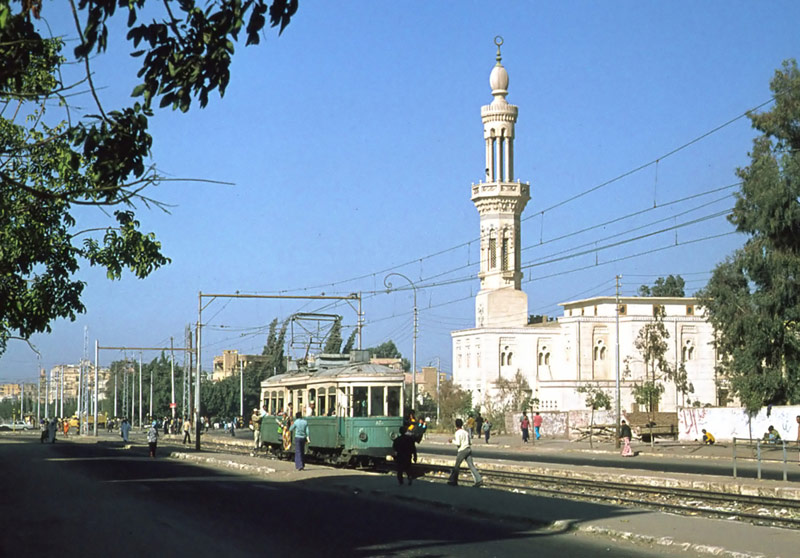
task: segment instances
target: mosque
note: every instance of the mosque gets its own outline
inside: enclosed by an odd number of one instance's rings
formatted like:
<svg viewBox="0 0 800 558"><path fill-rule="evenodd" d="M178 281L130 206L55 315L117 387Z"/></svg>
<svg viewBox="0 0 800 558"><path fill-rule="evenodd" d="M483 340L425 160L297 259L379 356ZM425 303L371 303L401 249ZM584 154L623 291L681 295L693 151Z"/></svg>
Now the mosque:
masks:
<svg viewBox="0 0 800 558"><path fill-rule="evenodd" d="M588 383L601 387L615 400L617 376L617 343L619 348L620 406L625 411L639 411L632 394L633 385L646 379L646 365L634 343L644 325L655 322L655 314L661 314L669 335L666 359L674 366L683 365L695 392L685 395L678 392L672 382L662 382L665 388L657 410L670 412L687 405L726 405L726 388L716 377L715 366L717 357L713 342L713 327L704 317L695 297L598 297L560 303L564 313L555 320L530 324L526 292L522 290L520 217L530 198L530 185L514 177L514 144L518 107L507 102L509 76L501 61L501 42L498 38L496 62L489 77L493 101L481 108L485 148L485 178L471 188L471 198L478 211L480 220L480 289L475 298L475 327L452 332L453 381L472 393L476 408L497 396L495 381L502 378L514 381L519 372L527 382L532 396L538 400L538 409L566 411L585 409L585 397L576 389Z"/></svg>

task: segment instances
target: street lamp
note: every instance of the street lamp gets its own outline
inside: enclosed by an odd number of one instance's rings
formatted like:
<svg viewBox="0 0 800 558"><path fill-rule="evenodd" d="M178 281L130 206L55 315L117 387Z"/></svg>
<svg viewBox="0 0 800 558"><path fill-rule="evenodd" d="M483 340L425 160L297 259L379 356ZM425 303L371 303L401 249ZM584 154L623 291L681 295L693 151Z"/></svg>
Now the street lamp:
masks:
<svg viewBox="0 0 800 558"><path fill-rule="evenodd" d="M384 284L387 289L387 292L391 292L393 288L392 284L389 280L390 277L397 276L407 281L413 289L414 304L413 337L412 362L412 409L416 404L416 346L418 327L417 288L413 281L412 281L406 276L396 272L394 272L387 275L384 279Z"/></svg>

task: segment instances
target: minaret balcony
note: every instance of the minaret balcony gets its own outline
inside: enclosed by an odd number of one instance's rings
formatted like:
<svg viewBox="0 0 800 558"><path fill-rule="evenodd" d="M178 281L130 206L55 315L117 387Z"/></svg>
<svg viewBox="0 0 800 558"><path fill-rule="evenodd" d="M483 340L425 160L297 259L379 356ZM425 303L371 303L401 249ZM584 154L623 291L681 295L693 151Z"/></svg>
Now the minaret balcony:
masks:
<svg viewBox="0 0 800 558"><path fill-rule="evenodd" d="M496 181L494 182L481 182L472 185L472 200L496 197L508 197L524 199L526 202L530 200L530 184L519 181L513 182L506 182Z"/></svg>

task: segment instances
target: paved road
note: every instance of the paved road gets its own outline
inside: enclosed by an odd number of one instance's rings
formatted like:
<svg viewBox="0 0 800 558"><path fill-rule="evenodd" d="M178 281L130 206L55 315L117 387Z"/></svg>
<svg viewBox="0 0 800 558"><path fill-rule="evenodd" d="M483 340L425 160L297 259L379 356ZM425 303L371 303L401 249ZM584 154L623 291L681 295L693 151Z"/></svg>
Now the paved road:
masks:
<svg viewBox="0 0 800 558"><path fill-rule="evenodd" d="M535 446L512 450L496 447L485 447L480 441L473 443L473 451L476 458L482 457L534 463L569 465L581 465L611 469L631 469L704 475L732 476L732 461L716 459L688 459L682 456L673 456L662 454L653 455L641 454L634 458L624 458L617 455L605 453L587 453L568 451L561 452L539 449ZM450 446L423 443L418 446L418 452L439 456L454 456L454 450ZM789 455L787 480L800 483L800 468L797 462L797 451L795 448ZM757 478L757 468L753 461L746 462L741 460L737 463L738 475L743 478ZM782 470L779 464L772 463L764 467L761 478L773 480L782 480ZM774 452L773 459L780 458L780 452Z"/></svg>
<svg viewBox="0 0 800 558"><path fill-rule="evenodd" d="M4 479L0 515L3 519L0 556L26 555L111 556L191 555L196 557L290 555L300 557L457 557L461 558L530 556L545 557L587 556L640 557L677 556L676 551L623 547L604 539L571 532L533 530L528 523L493 522L480 514L468 518L452 513L447 505L408 507L396 486L381 498L348 490L342 476L327 478L292 472L281 482L190 465L176 460L147 458L145 446L126 451L109 445L63 441L43 446L33 439L0 437L0 478ZM598 505L589 504L586 513L599 513Z"/></svg>

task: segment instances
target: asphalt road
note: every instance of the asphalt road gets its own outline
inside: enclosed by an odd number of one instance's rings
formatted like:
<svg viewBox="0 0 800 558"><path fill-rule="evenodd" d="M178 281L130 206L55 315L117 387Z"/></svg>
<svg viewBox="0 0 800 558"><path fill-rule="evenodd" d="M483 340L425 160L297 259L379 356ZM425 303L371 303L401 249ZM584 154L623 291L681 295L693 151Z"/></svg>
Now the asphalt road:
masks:
<svg viewBox="0 0 800 558"><path fill-rule="evenodd" d="M607 539L569 532L536 530L524 523L495 522L479 513L467 517L453 513L447 505L415 507L389 492L382 499L344 488L342 480L298 476L288 481L275 482L162 458L149 459L144 446L126 450L109 445L63 441L43 445L33 438L0 436L0 478L4 479L0 505L0 556L43 556L47 555L93 557L170 555L199 557L289 555L299 557L513 557L520 556L555 557L612 556L616 558L674 556L675 552L618 546Z"/></svg>
<svg viewBox="0 0 800 558"><path fill-rule="evenodd" d="M708 459L690 459L662 454L658 455L639 455L633 458L625 458L616 455L568 452L536 451L535 446L524 450L509 451L499 448L486 447L480 441L473 443L473 451L476 461L481 457L529 463L572 465L581 465L611 469L630 470L642 470L732 477L732 461L724 461ZM422 443L418 447L418 452L432 455L454 457L453 447ZM800 468L797 463L797 450L793 449L788 455L787 474L787 481L800 482ZM754 461L739 460L737 464L738 476L742 478L757 478L757 467ZM782 480L781 463L771 463L763 467L762 478L772 480ZM772 459L780 459L780 452L773 452Z"/></svg>

